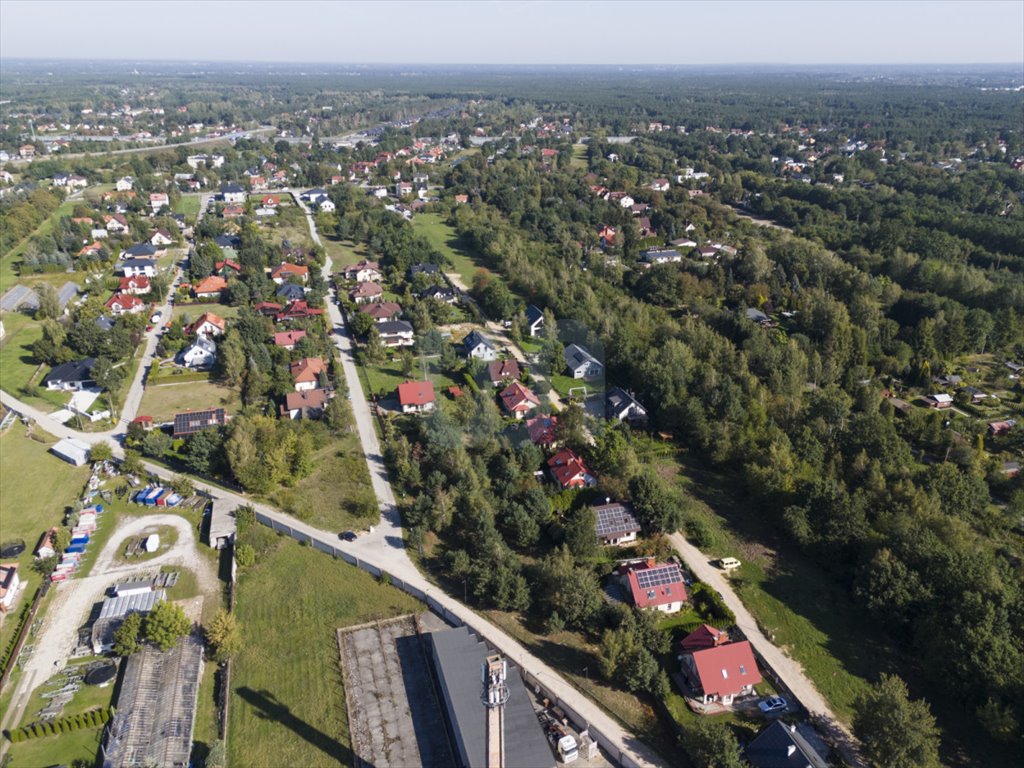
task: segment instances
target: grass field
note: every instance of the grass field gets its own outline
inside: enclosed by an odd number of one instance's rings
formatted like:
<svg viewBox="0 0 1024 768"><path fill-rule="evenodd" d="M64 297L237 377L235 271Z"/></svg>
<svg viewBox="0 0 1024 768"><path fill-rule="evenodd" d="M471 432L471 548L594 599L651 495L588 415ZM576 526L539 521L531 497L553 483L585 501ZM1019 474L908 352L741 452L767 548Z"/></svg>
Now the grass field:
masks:
<svg viewBox="0 0 1024 768"><path fill-rule="evenodd" d="M0 258L0 293L4 292L18 281L16 270L17 263L29 242L35 237L44 235L51 232L60 218L71 214L74 207L80 200L66 201L59 206L50 217L40 223L34 232Z"/></svg>
<svg viewBox="0 0 1024 768"><path fill-rule="evenodd" d="M407 376L403 374L401 361L397 359L378 365L370 365L363 367L366 377L363 383L369 382L369 390L367 394L375 394L379 396L386 397L393 395L399 384L409 380L423 380L423 370L417 359L411 375ZM427 372L427 378L434 383L435 392L438 396L451 386L464 384L463 381L454 379L445 372L440 371L428 361Z"/></svg>
<svg viewBox="0 0 1024 768"><path fill-rule="evenodd" d="M146 387L139 409L140 414L152 416L157 423L171 421L175 414L191 409L198 410L209 408L223 407L232 413L237 411L241 406L239 395L235 390L212 383L199 381L176 384L160 384Z"/></svg>
<svg viewBox="0 0 1024 768"><path fill-rule="evenodd" d="M48 449L55 441L41 443L26 437L26 428L18 421L0 436L0 534L2 541L22 539L27 547L17 559L21 579L28 583L20 600L31 599L42 578L31 569L34 549L42 533L50 527L61 523L65 507L70 505L78 496L89 476L88 467L76 468L48 453ZM15 627L15 621L4 621L0 628L0 647L4 647Z"/></svg>
<svg viewBox="0 0 1024 768"><path fill-rule="evenodd" d="M236 613L242 628L243 647L234 664L228 752L231 764L251 768L276 768L280 766L347 766L353 764L335 632L337 628L422 610L423 606L395 588L379 584L368 574L259 526L243 533L243 541L260 539L258 564L241 574L237 589Z"/></svg>
<svg viewBox="0 0 1024 768"><path fill-rule="evenodd" d="M39 768L43 766L66 765L78 764L80 760L86 765L93 765L100 748L103 729L95 729L75 731L65 734L34 739L10 746L9 754L12 760L6 768Z"/></svg>
<svg viewBox="0 0 1024 768"><path fill-rule="evenodd" d="M419 214L413 218L413 226L419 232L441 253L451 261L456 271L466 286L471 286L473 276L479 269L486 268L484 262L476 254L471 252L461 240L453 228L444 221L439 214ZM494 275L495 279L500 279L500 275Z"/></svg>
<svg viewBox="0 0 1024 768"><path fill-rule="evenodd" d="M200 208L201 198L200 194L182 194L177 199L173 207L173 213L184 214L188 223L194 223L197 217Z"/></svg>
<svg viewBox="0 0 1024 768"><path fill-rule="evenodd" d="M374 522L379 517L365 459L355 433L347 433L339 438L332 438L328 444L315 455L313 462L316 469L313 474L301 480L292 488L281 487L272 494L271 499L275 504L296 517L315 526L329 530L359 530Z"/></svg>
<svg viewBox="0 0 1024 768"><path fill-rule="evenodd" d="M588 148L586 144L577 143L572 146L573 152L573 156L569 165L573 168L578 168L584 170L588 169L588 161L587 154Z"/></svg>
<svg viewBox="0 0 1024 768"><path fill-rule="evenodd" d="M175 303L172 309L171 319L176 319L179 317L187 317L188 322L192 322L205 312L209 312L218 316L224 319L234 319L239 313L239 307L222 304L183 304Z"/></svg>
<svg viewBox="0 0 1024 768"><path fill-rule="evenodd" d="M351 241L343 241L334 239L321 234L321 238L327 253L333 261L332 269L336 272L347 266L354 264L365 259L370 259L369 251L364 244L356 244Z"/></svg>

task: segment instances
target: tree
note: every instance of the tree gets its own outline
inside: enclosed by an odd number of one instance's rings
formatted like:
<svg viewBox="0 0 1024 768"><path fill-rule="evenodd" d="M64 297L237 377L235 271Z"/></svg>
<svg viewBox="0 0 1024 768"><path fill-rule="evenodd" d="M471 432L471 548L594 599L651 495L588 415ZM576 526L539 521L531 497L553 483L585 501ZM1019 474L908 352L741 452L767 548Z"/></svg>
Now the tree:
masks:
<svg viewBox="0 0 1024 768"><path fill-rule="evenodd" d="M246 369L246 358L244 344L237 330L233 328L228 330L218 347L214 374L228 385L233 387L238 385Z"/></svg>
<svg viewBox="0 0 1024 768"><path fill-rule="evenodd" d="M214 651L214 659L220 663L240 652L242 643L241 628L234 614L221 608L206 629L206 637Z"/></svg>
<svg viewBox="0 0 1024 768"><path fill-rule="evenodd" d="M356 336L361 338L366 336L369 332L376 324L374 318L368 313L359 311L350 315L350 321L353 332Z"/></svg>
<svg viewBox="0 0 1024 768"><path fill-rule="evenodd" d="M129 656L141 649L140 635L142 630L143 620L142 613L132 612L127 615L119 628L115 631L113 652L119 656Z"/></svg>
<svg viewBox="0 0 1024 768"><path fill-rule="evenodd" d="M650 532L673 532L682 526L682 511L678 503L673 500L663 481L651 472L644 472L633 478L629 485L630 492L639 522Z"/></svg>
<svg viewBox="0 0 1024 768"><path fill-rule="evenodd" d="M92 371L92 377L101 388L109 390L116 390L120 385L126 375L123 368L114 365L110 359L104 356L99 356L95 362Z"/></svg>
<svg viewBox="0 0 1024 768"><path fill-rule="evenodd" d="M159 601L146 617L144 624L144 632L146 639L154 644L162 651L167 651L174 647L178 639L189 632L191 625L181 606L166 600Z"/></svg>
<svg viewBox="0 0 1024 768"><path fill-rule="evenodd" d="M90 451L90 461L107 461L113 458L113 449L109 442L105 441L101 441L92 445Z"/></svg>
<svg viewBox="0 0 1024 768"><path fill-rule="evenodd" d="M853 730L863 745L863 753L874 768L937 768L941 765L938 754L939 736L934 718L925 700L911 701L905 683L895 675L884 674L878 682L859 696L854 705Z"/></svg>
<svg viewBox="0 0 1024 768"><path fill-rule="evenodd" d="M688 730L682 740L684 748L693 763L704 768L742 768L746 765L739 742L730 727L701 718L694 729Z"/></svg>
<svg viewBox="0 0 1024 768"><path fill-rule="evenodd" d="M62 313L57 290L49 282L36 287L36 291L39 298L38 308L36 311L36 318L41 320L48 319L57 319Z"/></svg>
<svg viewBox="0 0 1024 768"><path fill-rule="evenodd" d="M189 498L194 494L195 488L192 481L188 476L180 474L176 474L172 479L170 484L173 491L184 498Z"/></svg>
<svg viewBox="0 0 1024 768"><path fill-rule="evenodd" d="M235 551L235 559L239 567L249 567L255 564L255 551L251 544L242 543L236 546Z"/></svg>
<svg viewBox="0 0 1024 768"><path fill-rule="evenodd" d="M140 454L137 450L126 449L121 465L121 470L126 474L130 474L135 475L139 474L143 471L143 467Z"/></svg>
<svg viewBox="0 0 1024 768"><path fill-rule="evenodd" d="M171 438L160 429L154 429L147 434L143 441L142 448L143 455L153 458L160 458L170 450L172 443Z"/></svg>
<svg viewBox="0 0 1024 768"><path fill-rule="evenodd" d="M329 400L324 410L323 420L333 433L338 434L348 429L352 423L352 417L351 410L347 407L345 399L339 396L336 396Z"/></svg>

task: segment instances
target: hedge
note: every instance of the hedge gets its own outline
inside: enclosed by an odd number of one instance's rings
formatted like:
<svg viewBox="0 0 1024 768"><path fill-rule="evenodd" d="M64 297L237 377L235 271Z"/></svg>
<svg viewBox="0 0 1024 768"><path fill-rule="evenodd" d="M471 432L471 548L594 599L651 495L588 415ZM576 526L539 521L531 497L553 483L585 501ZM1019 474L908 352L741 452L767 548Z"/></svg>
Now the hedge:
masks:
<svg viewBox="0 0 1024 768"><path fill-rule="evenodd" d="M52 735L58 735L82 729L88 729L98 727L108 722L113 712L112 706L100 709L95 709L52 721L38 722L13 730L4 731L4 735L10 742L15 743L29 739Z"/></svg>

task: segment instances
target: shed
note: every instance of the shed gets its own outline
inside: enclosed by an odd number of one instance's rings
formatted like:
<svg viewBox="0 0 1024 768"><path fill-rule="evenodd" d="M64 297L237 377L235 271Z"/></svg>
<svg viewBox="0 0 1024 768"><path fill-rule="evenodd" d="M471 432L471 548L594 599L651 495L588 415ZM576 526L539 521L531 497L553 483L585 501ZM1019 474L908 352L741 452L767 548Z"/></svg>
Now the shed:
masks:
<svg viewBox="0 0 1024 768"><path fill-rule="evenodd" d="M63 460L76 466L81 466L88 462L89 458L90 448L89 444L81 440L70 438L66 438L59 441L58 443L51 447L50 451Z"/></svg>
<svg viewBox="0 0 1024 768"><path fill-rule="evenodd" d="M236 519L234 513L236 505L223 499L214 498L211 507L208 540L211 547L218 550L224 548L233 541L236 533Z"/></svg>

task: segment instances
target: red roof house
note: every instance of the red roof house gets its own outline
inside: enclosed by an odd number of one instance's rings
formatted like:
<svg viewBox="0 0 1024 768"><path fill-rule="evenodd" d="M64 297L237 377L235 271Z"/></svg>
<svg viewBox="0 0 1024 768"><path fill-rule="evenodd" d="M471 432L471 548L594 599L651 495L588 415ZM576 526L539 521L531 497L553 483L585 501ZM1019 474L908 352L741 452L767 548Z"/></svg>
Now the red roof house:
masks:
<svg viewBox="0 0 1024 768"><path fill-rule="evenodd" d="M680 641L680 647L683 653L692 653L696 651L719 646L729 642L729 638L728 634L707 624L703 624Z"/></svg>
<svg viewBox="0 0 1024 768"><path fill-rule="evenodd" d="M211 312L205 312L193 323L187 328L190 334L202 335L207 337L222 335L226 329L226 323L225 319Z"/></svg>
<svg viewBox="0 0 1024 768"><path fill-rule="evenodd" d="M503 408L511 415L519 420L540 404L539 398L520 382L516 380L500 393Z"/></svg>
<svg viewBox="0 0 1024 768"><path fill-rule="evenodd" d="M141 295L148 294L151 290L150 278L141 274L140 276L124 277L120 279L118 290L121 293L131 295Z"/></svg>
<svg viewBox="0 0 1024 768"><path fill-rule="evenodd" d="M651 608L667 613L673 613L681 610L687 598L687 593L681 570L676 563L657 564L651 559L645 561L628 563L618 567L619 574L625 576L625 582L629 589L634 605L641 609Z"/></svg>
<svg viewBox="0 0 1024 768"><path fill-rule="evenodd" d="M571 449L563 448L547 461L548 467L555 481L562 489L590 487L596 485L596 478L590 472L581 458L576 455Z"/></svg>
<svg viewBox="0 0 1024 768"><path fill-rule="evenodd" d="M142 300L133 295L116 293L106 302L105 306L110 313L115 316L127 313L134 314L143 311L146 305Z"/></svg>
<svg viewBox="0 0 1024 768"><path fill-rule="evenodd" d="M297 392L318 388L319 374L326 372L326 363L320 358L304 358L290 364L290 372Z"/></svg>
<svg viewBox="0 0 1024 768"><path fill-rule="evenodd" d="M292 277L298 277L305 283L308 278L309 267L283 262L271 271L271 279L278 284L282 284L287 281Z"/></svg>
<svg viewBox="0 0 1024 768"><path fill-rule="evenodd" d="M734 697L753 694L755 686L763 681L748 640L699 650L682 657L683 670L693 686L699 690L703 703L720 701L724 704L732 704Z"/></svg>
<svg viewBox="0 0 1024 768"><path fill-rule="evenodd" d="M324 310L310 308L306 300L296 300L291 302L276 315L276 320L279 322L283 320L294 319L303 319L316 316L323 314Z"/></svg>
<svg viewBox="0 0 1024 768"><path fill-rule="evenodd" d="M403 413L420 413L432 410L435 406L435 393L433 383L429 381L407 381L398 386L397 391L399 402Z"/></svg>
<svg viewBox="0 0 1024 768"><path fill-rule="evenodd" d="M197 298L219 298L221 291L227 287L227 283L225 279L217 275L212 275L205 278L194 287L194 293Z"/></svg>
<svg viewBox="0 0 1024 768"><path fill-rule="evenodd" d="M293 350L295 346L301 339L305 338L307 334L305 330L294 330L290 331L275 333L272 338L274 346L282 347L288 350Z"/></svg>
<svg viewBox="0 0 1024 768"><path fill-rule="evenodd" d="M361 282L348 293L350 297L357 305L379 300L384 290L380 286L373 282Z"/></svg>
<svg viewBox="0 0 1024 768"><path fill-rule="evenodd" d="M511 358L507 358L506 360L494 361L488 364L487 369L489 379L493 386L500 386L510 381L518 380L521 376L521 370L517 361Z"/></svg>
<svg viewBox="0 0 1024 768"><path fill-rule="evenodd" d="M397 303L391 302L374 302L360 307L358 312L370 315L378 323L382 323L397 318L401 313L401 307Z"/></svg>
<svg viewBox="0 0 1024 768"><path fill-rule="evenodd" d="M534 418L527 421L526 425L530 440L533 444L546 447L555 443L556 439L556 430L558 421L557 416L545 416L547 415Z"/></svg>
<svg viewBox="0 0 1024 768"><path fill-rule="evenodd" d="M142 426L142 428L148 431L152 429L154 425L154 420L152 416L144 415L139 415L130 422L132 424L138 424Z"/></svg>

